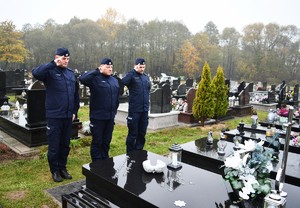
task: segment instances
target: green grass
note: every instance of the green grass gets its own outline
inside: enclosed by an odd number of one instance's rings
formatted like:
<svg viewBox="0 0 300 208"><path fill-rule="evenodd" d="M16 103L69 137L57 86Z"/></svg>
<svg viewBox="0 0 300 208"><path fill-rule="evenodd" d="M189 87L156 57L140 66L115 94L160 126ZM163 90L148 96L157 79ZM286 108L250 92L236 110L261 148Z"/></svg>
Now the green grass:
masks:
<svg viewBox="0 0 300 208"><path fill-rule="evenodd" d="M65 180L61 183L56 183L52 181L46 157L47 145L40 147L40 153L37 158L30 159L26 158L7 162L0 164L0 207L11 208L38 207L59 207L52 199L51 197L46 194L45 190L79 180L85 178L82 174L82 165L90 162L90 148L91 136L86 136L77 140L72 140L68 164L68 168L73 177L73 180ZM174 143L183 144L206 136L209 130L213 131L214 138L217 138L222 128L227 128L232 129L236 128L239 122L243 120L246 123L250 124L250 115L243 117L238 117L233 119L220 122L219 124L209 125L202 127L198 126L194 127L180 127L161 130L154 132L148 132L146 136L146 144L144 149L162 155L168 153L168 148ZM114 129L110 152L110 156L114 156L126 153L126 147L125 143L127 132L127 126L117 124ZM81 107L78 116L82 122L88 121L88 107ZM267 116L267 112L258 112L259 120L265 120Z"/></svg>

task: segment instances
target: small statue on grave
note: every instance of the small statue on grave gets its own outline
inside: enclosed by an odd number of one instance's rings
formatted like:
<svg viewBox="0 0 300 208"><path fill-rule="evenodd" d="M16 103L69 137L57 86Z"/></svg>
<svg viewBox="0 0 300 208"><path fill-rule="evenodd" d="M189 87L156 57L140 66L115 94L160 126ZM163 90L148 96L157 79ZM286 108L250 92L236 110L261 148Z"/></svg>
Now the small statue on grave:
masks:
<svg viewBox="0 0 300 208"><path fill-rule="evenodd" d="M275 119L276 114L274 110L272 109L270 109L268 115L267 114L267 119L268 123L273 123Z"/></svg>
<svg viewBox="0 0 300 208"><path fill-rule="evenodd" d="M236 134L233 139L234 145L233 149L235 150L239 150L240 149L240 145L242 142L242 138L239 133L236 133Z"/></svg>
<svg viewBox="0 0 300 208"><path fill-rule="evenodd" d="M253 111L253 115L251 117L251 127L256 129L257 128L258 120L258 116L256 111Z"/></svg>
<svg viewBox="0 0 300 208"><path fill-rule="evenodd" d="M213 145L213 137L211 129L208 133L207 140L207 144L211 145L212 143Z"/></svg>

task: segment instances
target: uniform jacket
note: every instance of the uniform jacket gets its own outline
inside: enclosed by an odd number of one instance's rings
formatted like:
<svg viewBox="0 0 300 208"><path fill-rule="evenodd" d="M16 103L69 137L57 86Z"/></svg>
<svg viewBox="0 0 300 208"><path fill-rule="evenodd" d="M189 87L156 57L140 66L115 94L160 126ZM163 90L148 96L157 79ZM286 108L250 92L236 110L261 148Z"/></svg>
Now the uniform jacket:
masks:
<svg viewBox="0 0 300 208"><path fill-rule="evenodd" d="M46 118L72 118L73 114L77 115L77 112L79 108L79 98L78 89L75 76L73 71L71 69L58 67L54 61L45 64L33 69L32 73L35 78L41 81L43 81L46 89L46 99L45 103L46 113Z"/></svg>
<svg viewBox="0 0 300 208"><path fill-rule="evenodd" d="M122 80L122 83L128 87L129 91L129 112L144 112L149 111L149 107L150 91L151 85L150 80L147 74L144 73L142 74L136 72L135 69L131 69L125 76Z"/></svg>
<svg viewBox="0 0 300 208"><path fill-rule="evenodd" d="M79 77L80 82L84 85L88 86L90 89L90 118L94 119L103 120L114 119L115 115L116 115L119 104L119 85L117 79L112 76L106 76L100 73L99 69L95 69L85 73Z"/></svg>

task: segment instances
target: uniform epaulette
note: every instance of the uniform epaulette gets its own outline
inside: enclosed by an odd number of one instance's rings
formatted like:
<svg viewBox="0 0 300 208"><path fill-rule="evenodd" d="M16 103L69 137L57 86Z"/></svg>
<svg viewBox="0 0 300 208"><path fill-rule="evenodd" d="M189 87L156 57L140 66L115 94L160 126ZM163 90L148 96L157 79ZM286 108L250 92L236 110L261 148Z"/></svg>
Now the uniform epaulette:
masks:
<svg viewBox="0 0 300 208"><path fill-rule="evenodd" d="M73 72L74 73L75 73L73 69L67 68L66 69Z"/></svg>

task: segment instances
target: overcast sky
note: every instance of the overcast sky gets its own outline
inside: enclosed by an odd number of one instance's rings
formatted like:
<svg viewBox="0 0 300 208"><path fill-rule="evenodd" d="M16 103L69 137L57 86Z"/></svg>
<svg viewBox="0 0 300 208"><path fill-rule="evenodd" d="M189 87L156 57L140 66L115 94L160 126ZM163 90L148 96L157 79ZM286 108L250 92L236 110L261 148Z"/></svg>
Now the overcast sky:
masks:
<svg viewBox="0 0 300 208"><path fill-rule="evenodd" d="M78 0L0 0L0 22L11 20L17 27L17 29L21 29L24 24L29 23L33 25L37 23L43 24L50 18L54 19L56 23L61 24L68 23L70 19L75 16L81 19L87 18L95 21L105 14L108 8L113 8L120 14L124 15L127 20L133 18L145 22L156 19L160 20L175 21L179 21L186 25L192 33L200 32L210 20L218 27L220 34L225 27L234 27L241 32L243 27L249 24L261 22L265 24L272 23L276 23L280 25L294 25L300 28L300 0L204 0L135 0L86 0L82 1Z"/></svg>

